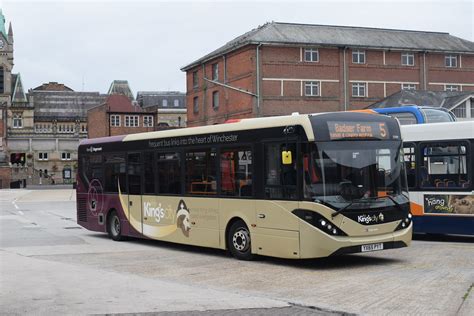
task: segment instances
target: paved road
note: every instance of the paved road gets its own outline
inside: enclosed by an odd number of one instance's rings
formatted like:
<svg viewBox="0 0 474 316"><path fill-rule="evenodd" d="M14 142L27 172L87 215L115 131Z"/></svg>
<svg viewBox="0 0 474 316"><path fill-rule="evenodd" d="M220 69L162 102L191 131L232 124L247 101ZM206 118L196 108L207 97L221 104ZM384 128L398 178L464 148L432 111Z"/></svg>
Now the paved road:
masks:
<svg viewBox="0 0 474 316"><path fill-rule="evenodd" d="M218 315L309 315L359 314L370 315L390 314L397 315L415 314L430 315L474 315L474 288L469 292L474 282L474 243L472 238L453 238L442 240L417 240L410 248L325 259L295 261L270 258L260 258L253 262L238 261L227 256L223 251L141 240L130 240L126 242L112 242L105 235L84 230L75 223L75 198L73 189L60 190L0 190L0 314L71 314Z"/></svg>

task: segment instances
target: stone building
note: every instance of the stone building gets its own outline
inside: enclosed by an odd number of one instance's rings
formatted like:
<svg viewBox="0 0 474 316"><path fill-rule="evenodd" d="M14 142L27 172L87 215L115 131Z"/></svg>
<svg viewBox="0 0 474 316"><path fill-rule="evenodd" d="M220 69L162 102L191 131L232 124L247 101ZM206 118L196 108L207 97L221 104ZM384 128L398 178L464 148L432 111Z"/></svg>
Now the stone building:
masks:
<svg viewBox="0 0 474 316"><path fill-rule="evenodd" d="M132 91L127 80L114 80L111 84L108 91L108 95L118 94L127 96L131 101L135 101L134 96Z"/></svg>
<svg viewBox="0 0 474 316"><path fill-rule="evenodd" d="M187 73L186 85L188 125L192 126L222 123L229 119L289 114L293 112L308 113L360 109L400 90L474 91L474 43L451 35L447 33L354 27L299 24L271 22L250 31L232 40L223 46L182 68Z"/></svg>
<svg viewBox="0 0 474 316"><path fill-rule="evenodd" d="M7 139L10 162L12 169L12 181L25 179L27 183L39 183L41 178L41 182L70 183L74 182L77 165L77 149L80 140L87 137L87 110L100 104L105 100L106 96L97 92L77 92L66 86L55 82L51 82L29 90L26 95L15 90L12 99L12 104L8 118Z"/></svg>
<svg viewBox="0 0 474 316"><path fill-rule="evenodd" d="M7 142L6 144L7 132L7 124L8 114L11 108L12 92L14 86L12 76L12 71L14 64L14 59L13 54L14 48L13 34L11 22L9 25L8 33L5 28L5 18L0 8L0 188L9 187L11 179L11 169L8 163Z"/></svg>
<svg viewBox="0 0 474 316"><path fill-rule="evenodd" d="M144 132L154 131L156 119L153 113L147 112L143 109L135 102L130 100L128 96L120 94L112 94L107 97L103 103L88 110L87 116L88 134L88 138L94 138Z"/></svg>
<svg viewBox="0 0 474 316"><path fill-rule="evenodd" d="M156 127L186 127L187 112L186 103L186 94L181 92L173 91L139 91L137 94L137 103L147 112L155 114L156 122Z"/></svg>

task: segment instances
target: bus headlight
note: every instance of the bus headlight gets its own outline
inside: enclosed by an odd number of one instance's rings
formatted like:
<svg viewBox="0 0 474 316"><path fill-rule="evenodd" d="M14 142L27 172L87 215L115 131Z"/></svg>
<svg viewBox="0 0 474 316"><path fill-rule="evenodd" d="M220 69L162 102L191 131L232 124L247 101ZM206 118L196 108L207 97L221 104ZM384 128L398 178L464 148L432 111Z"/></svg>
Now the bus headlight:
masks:
<svg viewBox="0 0 474 316"><path fill-rule="evenodd" d="M334 224L320 214L316 212L308 210L296 209L291 212L299 218L327 234L335 236L347 236L347 234L340 229Z"/></svg>
<svg viewBox="0 0 474 316"><path fill-rule="evenodd" d="M412 221L412 214L408 212L407 216L404 219L403 217L400 223L395 230L396 231L409 227Z"/></svg>

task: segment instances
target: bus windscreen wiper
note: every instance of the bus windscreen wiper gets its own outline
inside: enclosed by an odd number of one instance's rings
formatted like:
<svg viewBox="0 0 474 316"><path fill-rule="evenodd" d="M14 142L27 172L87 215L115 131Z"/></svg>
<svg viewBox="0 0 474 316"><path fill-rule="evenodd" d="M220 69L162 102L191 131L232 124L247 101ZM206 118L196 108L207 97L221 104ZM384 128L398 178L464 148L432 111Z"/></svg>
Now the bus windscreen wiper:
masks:
<svg viewBox="0 0 474 316"><path fill-rule="evenodd" d="M353 200L347 205L335 212L331 215L332 217L333 218L340 214L341 213L356 202L358 203L363 202L367 202L371 200L377 200L383 198L389 198L396 206L400 211L403 211L403 209L399 203L391 196L389 195L385 195L387 196L377 197L369 197L361 199L357 199Z"/></svg>
<svg viewBox="0 0 474 316"><path fill-rule="evenodd" d="M372 198L366 198L362 199L355 199L351 201L345 206L333 213L331 216L333 218L335 217L354 204L354 203L367 202L370 200L374 199Z"/></svg>

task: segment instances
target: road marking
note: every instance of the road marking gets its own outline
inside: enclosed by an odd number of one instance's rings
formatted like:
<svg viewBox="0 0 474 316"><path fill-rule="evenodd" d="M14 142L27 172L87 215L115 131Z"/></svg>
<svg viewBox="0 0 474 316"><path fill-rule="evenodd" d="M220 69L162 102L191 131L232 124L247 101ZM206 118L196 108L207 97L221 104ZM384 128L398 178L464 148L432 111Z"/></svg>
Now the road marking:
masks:
<svg viewBox="0 0 474 316"><path fill-rule="evenodd" d="M24 214L21 210L17 212L19 213L19 214L23 216Z"/></svg>
<svg viewBox="0 0 474 316"><path fill-rule="evenodd" d="M12 203L14 207L15 207L18 211L19 207L15 202L14 200Z"/></svg>

